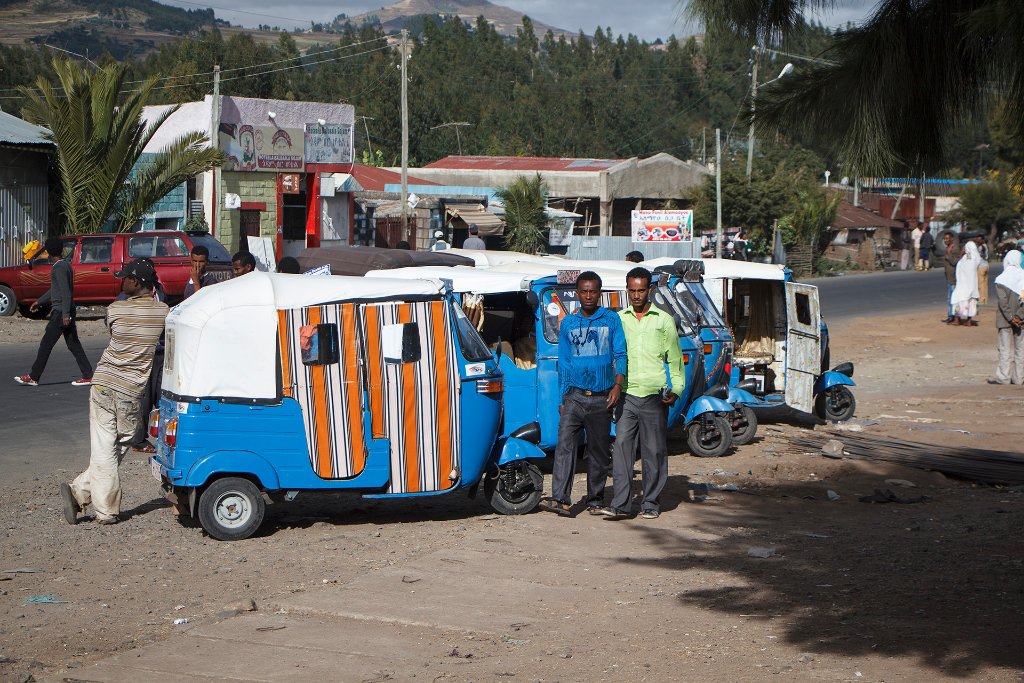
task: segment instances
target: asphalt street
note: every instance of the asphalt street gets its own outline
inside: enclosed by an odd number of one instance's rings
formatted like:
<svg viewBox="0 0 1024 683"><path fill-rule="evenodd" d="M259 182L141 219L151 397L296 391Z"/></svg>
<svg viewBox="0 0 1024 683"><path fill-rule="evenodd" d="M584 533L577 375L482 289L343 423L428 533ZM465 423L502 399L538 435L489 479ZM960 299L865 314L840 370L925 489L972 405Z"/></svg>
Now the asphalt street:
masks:
<svg viewBox="0 0 1024 683"><path fill-rule="evenodd" d="M71 386L69 382L76 377L77 365L61 340L55 348L39 388L16 385L12 378L28 372L37 350L37 343L0 346L0 469L6 483L29 480L55 468L67 469L70 476L86 466L89 452L88 411L89 388ZM924 273L915 271L862 274L807 280L819 288L824 319L830 321L870 314L888 314L925 307L935 308L937 320L945 314L945 288L944 273L940 268ZM97 362L108 339L104 337L83 337L83 344L92 363ZM993 265L989 274L993 279L1002 267Z"/></svg>

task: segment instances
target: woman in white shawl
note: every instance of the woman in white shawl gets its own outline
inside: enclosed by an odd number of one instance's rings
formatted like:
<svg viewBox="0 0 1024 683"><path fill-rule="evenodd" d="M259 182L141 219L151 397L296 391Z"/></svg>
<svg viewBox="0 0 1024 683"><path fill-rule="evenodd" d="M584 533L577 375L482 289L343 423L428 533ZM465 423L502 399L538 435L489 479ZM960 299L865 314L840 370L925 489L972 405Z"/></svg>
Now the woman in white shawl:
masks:
<svg viewBox="0 0 1024 683"><path fill-rule="evenodd" d="M968 241L965 246L963 255L957 264L955 272L956 283L951 298L956 317L956 324L977 326L977 321L972 320L977 314L977 306L979 297L978 280L978 269L980 262L980 257L978 247L973 241Z"/></svg>
<svg viewBox="0 0 1024 683"><path fill-rule="evenodd" d="M1022 319L1024 319L1024 304L1021 300L1021 293L1024 288L1024 270L1021 265L1023 256L1019 250L1010 250L1003 259L1003 271L995 280L997 307L995 320L998 337L997 346L999 359L995 378L987 381L992 384L1024 384L1024 332L1022 332Z"/></svg>

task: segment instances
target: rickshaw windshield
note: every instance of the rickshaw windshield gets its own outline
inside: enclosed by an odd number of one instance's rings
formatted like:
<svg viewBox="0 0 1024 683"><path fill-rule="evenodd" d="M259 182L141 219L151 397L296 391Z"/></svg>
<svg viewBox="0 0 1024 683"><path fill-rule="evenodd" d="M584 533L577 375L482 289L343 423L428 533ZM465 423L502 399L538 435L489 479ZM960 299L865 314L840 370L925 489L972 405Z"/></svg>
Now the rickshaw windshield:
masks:
<svg viewBox="0 0 1024 683"><path fill-rule="evenodd" d="M674 320L678 336L690 336L694 334L695 324L690 313L683 308L678 300L678 295L674 295L669 288L656 285L651 290L650 301L656 306L670 315Z"/></svg>
<svg viewBox="0 0 1024 683"><path fill-rule="evenodd" d="M695 282L685 283L688 290L699 303L704 320L704 325L708 327L725 327L725 324L718 310L704 286L700 283Z"/></svg>
<svg viewBox="0 0 1024 683"><path fill-rule="evenodd" d="M492 359L493 355L480 335L459 305L450 304L455 323L456 332L461 348L462 353L466 360L472 362L482 362Z"/></svg>
<svg viewBox="0 0 1024 683"><path fill-rule="evenodd" d="M549 288L543 291L541 296L542 322L544 337L550 344L557 344L559 340L559 332L561 320L567 315L576 313L579 309L579 303L574 286L569 285ZM602 292L600 305L613 311L619 311L626 298L624 292L607 290Z"/></svg>
<svg viewBox="0 0 1024 683"><path fill-rule="evenodd" d="M684 283L676 283L675 290L674 302L680 311L684 319L686 326L693 330L698 330L706 325L705 317L702 313L701 305Z"/></svg>

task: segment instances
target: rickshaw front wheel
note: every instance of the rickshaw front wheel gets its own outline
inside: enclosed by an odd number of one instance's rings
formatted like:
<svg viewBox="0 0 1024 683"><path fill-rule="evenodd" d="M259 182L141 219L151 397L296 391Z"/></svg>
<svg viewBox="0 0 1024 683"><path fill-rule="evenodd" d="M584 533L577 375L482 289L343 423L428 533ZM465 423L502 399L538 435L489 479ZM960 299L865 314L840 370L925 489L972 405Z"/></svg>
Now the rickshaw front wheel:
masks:
<svg viewBox="0 0 1024 683"><path fill-rule="evenodd" d="M733 415L732 428L732 440L735 445L745 445L752 442L756 434L758 423L756 415L751 407L744 405L737 405Z"/></svg>
<svg viewBox="0 0 1024 683"><path fill-rule="evenodd" d="M732 444L732 429L729 421L719 415L708 413L700 416L686 427L685 431L688 445L694 456L701 457L719 457L725 454Z"/></svg>
<svg viewBox="0 0 1024 683"><path fill-rule="evenodd" d="M820 393L816 399L815 412L821 419L833 422L841 422L849 420L854 416L856 408L856 399L848 387L844 385L836 385Z"/></svg>
<svg viewBox="0 0 1024 683"><path fill-rule="evenodd" d="M249 480L238 477L226 477L216 480L203 491L197 504L199 520L203 528L215 539L228 541L241 540L249 537L258 529L264 519L265 505L260 489Z"/></svg>
<svg viewBox="0 0 1024 683"><path fill-rule="evenodd" d="M497 513L508 515L519 515L532 511L539 504L543 490L543 476L539 468L531 462L522 460L509 463L495 471L485 474L484 489L488 502Z"/></svg>

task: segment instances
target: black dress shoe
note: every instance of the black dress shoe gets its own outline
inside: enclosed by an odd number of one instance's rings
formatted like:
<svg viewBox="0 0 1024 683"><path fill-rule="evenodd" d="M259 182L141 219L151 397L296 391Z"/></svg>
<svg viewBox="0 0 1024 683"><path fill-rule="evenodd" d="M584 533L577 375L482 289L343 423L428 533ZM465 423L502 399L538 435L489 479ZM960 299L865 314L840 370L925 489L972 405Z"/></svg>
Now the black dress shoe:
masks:
<svg viewBox="0 0 1024 683"><path fill-rule="evenodd" d="M950 324L954 322L955 321L955 317L948 317L940 322Z"/></svg>

